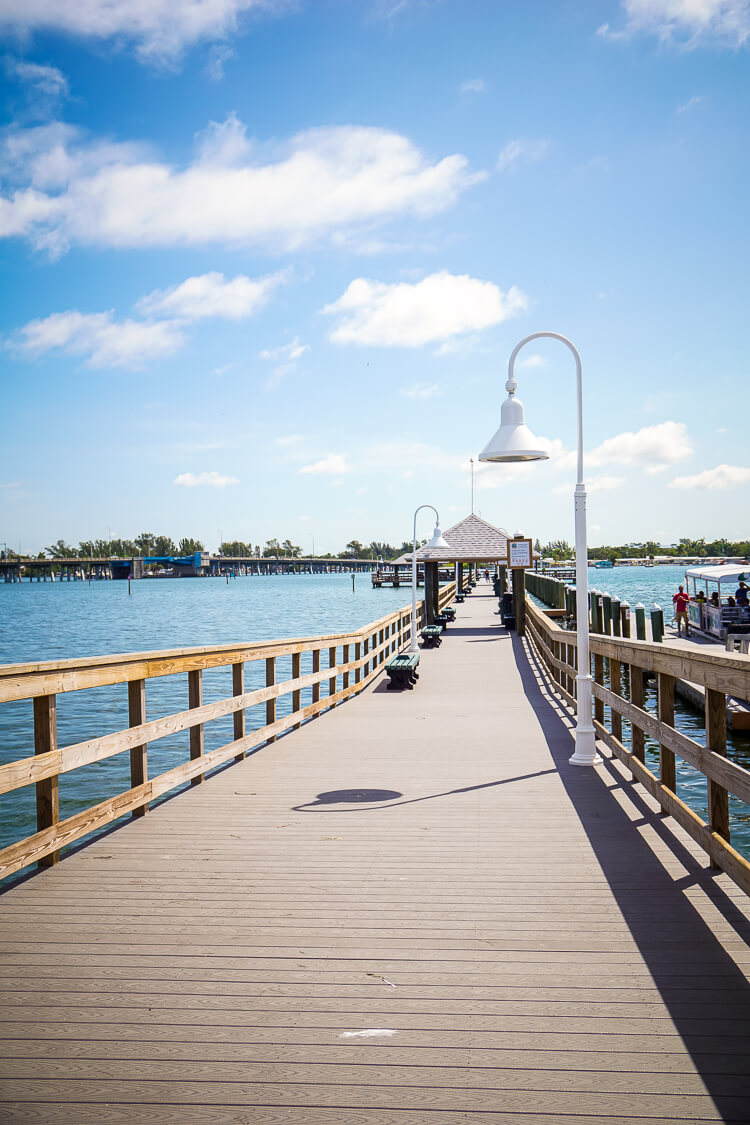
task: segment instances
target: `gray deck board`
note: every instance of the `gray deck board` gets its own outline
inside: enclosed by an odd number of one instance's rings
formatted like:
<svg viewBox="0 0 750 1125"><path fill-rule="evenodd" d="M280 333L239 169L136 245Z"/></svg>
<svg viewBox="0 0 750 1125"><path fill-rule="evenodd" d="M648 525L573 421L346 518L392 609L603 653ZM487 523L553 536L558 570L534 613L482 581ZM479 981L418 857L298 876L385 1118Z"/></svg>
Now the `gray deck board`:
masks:
<svg viewBox="0 0 750 1125"><path fill-rule="evenodd" d="M747 901L726 877L707 871L703 857L611 760L595 771L571 768L569 721L541 690L522 643L500 629L494 600L481 589L463 604L440 649L424 651L416 690L386 693L382 678L359 697L7 892L0 900L0 1117L10 1125L378 1125L555 1124L750 1121L750 914ZM370 1038L346 1037L369 1028L393 1032Z"/></svg>

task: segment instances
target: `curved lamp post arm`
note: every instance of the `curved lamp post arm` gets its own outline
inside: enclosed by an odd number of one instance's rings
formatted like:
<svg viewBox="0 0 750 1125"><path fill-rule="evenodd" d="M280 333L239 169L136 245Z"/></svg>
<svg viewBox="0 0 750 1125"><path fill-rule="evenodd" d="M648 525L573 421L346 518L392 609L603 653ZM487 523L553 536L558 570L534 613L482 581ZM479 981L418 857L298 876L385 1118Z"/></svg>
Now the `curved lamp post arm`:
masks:
<svg viewBox="0 0 750 1125"><path fill-rule="evenodd" d="M508 369L508 382L505 389L511 394L515 393L517 384L514 375L514 368L516 356L523 346L531 341L541 338L552 338L564 343L570 350L574 356L576 367L577 399L577 484L583 484L583 421L582 398L582 367L580 355L572 342L561 334L549 331L540 331L527 336L518 343L510 355Z"/></svg>

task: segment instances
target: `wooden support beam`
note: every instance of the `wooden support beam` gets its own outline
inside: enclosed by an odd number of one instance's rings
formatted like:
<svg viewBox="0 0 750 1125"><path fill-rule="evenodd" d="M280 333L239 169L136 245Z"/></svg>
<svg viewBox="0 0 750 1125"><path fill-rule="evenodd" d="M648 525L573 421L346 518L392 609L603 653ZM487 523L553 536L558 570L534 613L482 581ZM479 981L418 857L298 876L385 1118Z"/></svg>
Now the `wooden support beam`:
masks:
<svg viewBox="0 0 750 1125"><path fill-rule="evenodd" d="M232 665L232 689L234 697L244 694L244 662L237 662ZM246 721L245 710L234 712L233 721L233 732L235 740L243 738L246 732ZM244 752L235 756L235 762L240 762L244 760L245 755Z"/></svg>
<svg viewBox="0 0 750 1125"><path fill-rule="evenodd" d="M609 663L610 671L610 688L612 692L619 696L622 694L621 675L621 670L622 666L620 661L610 659ZM620 742L622 742L623 729L622 728L622 716L618 711L611 710L611 731L614 737Z"/></svg>
<svg viewBox="0 0 750 1125"><path fill-rule="evenodd" d="M336 654L337 650L336 646L331 646L328 651L328 667L333 670L336 666ZM336 674L329 678L329 696L333 696L336 694L337 680ZM331 705L335 707L335 703Z"/></svg>
<svg viewBox="0 0 750 1125"><path fill-rule="evenodd" d="M600 685L604 685L604 657L598 654L594 654L594 681ZM604 719L604 704L599 698L595 698L594 705L594 717L597 722L603 723Z"/></svg>
<svg viewBox="0 0 750 1125"><path fill-rule="evenodd" d="M707 688L705 704L706 748L725 757L727 744L726 733L726 694ZM712 831L728 842L730 838L728 795L727 789L709 778L708 787L709 824ZM711 864L714 869L721 869L713 858Z"/></svg>
<svg viewBox="0 0 750 1125"><path fill-rule="evenodd" d="M313 674L320 672L320 649L315 649L312 653L312 670ZM319 702L320 698L320 683L319 682L312 684L312 703L314 704Z"/></svg>
<svg viewBox="0 0 750 1125"><path fill-rule="evenodd" d="M270 657L266 659L266 686L271 688L276 682L276 657ZM276 722L276 697L266 700L266 725L270 725ZM272 735L267 739L267 743L272 743L276 741L276 736Z"/></svg>
<svg viewBox="0 0 750 1125"><path fill-rule="evenodd" d="M657 673L658 697L658 719L672 727L674 727L674 717L675 677L665 673ZM674 752L660 742L660 782L673 793L676 787L676 772ZM667 808L662 803L662 811L668 812Z"/></svg>
<svg viewBox="0 0 750 1125"><path fill-rule="evenodd" d="M145 680L142 679L128 682L128 701L129 727L139 726L146 722L146 707ZM130 748L130 768L131 788L136 788L145 784L148 780L147 742ZM132 809L132 818L142 817L148 813L149 808L148 801L139 807Z"/></svg>
<svg viewBox="0 0 750 1125"><path fill-rule="evenodd" d="M629 664L630 700L635 706L644 709L645 696L643 672L639 665ZM633 757L645 764L645 741L644 730L632 723L631 744Z"/></svg>
<svg viewBox="0 0 750 1125"><path fill-rule="evenodd" d="M188 686L189 708L193 709L202 706L203 698L202 670L198 669L188 673ZM190 750L190 757L191 761L202 758L204 754L204 734L203 723L191 727L189 732ZM204 774L201 773L191 778L191 786L199 785L205 780Z"/></svg>
<svg viewBox="0 0 750 1125"><path fill-rule="evenodd" d="M294 653L292 656L292 679L295 680L299 679L301 674L301 653ZM301 690L299 688L292 690L292 709L293 713L299 712L301 707ZM301 722L296 722L293 727L295 730L300 728Z"/></svg>
<svg viewBox="0 0 750 1125"><path fill-rule="evenodd" d="M56 695L48 695L33 699L35 756L57 750ZM53 828L59 824L59 779L57 775L36 782L36 797L37 831ZM38 860L38 867L47 867L57 864L60 859L60 851L56 850Z"/></svg>

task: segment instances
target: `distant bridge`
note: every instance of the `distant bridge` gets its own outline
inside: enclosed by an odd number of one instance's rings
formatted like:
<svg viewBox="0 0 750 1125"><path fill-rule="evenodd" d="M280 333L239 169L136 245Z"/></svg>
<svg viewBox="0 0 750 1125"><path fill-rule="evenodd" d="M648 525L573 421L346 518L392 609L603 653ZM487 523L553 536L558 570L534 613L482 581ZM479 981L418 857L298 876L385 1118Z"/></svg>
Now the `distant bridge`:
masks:
<svg viewBox="0 0 750 1125"><path fill-rule="evenodd" d="M177 577L212 576L301 572L307 573L369 572L377 566L375 561L368 559L338 559L310 556L296 558L282 557L250 558L246 556L229 556L204 552L198 552L185 556L173 555L118 557L29 557L0 559L0 579L9 582L20 582L24 576L37 581L143 578L147 573L146 567L161 567L160 576Z"/></svg>

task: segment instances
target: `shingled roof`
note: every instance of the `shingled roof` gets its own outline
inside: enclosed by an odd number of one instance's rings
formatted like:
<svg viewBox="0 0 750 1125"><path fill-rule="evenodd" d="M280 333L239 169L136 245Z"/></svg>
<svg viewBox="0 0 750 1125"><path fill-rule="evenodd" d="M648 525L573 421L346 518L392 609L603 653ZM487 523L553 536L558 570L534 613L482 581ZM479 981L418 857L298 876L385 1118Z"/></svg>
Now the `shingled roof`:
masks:
<svg viewBox="0 0 750 1125"><path fill-rule="evenodd" d="M495 527L475 514L471 514L457 524L443 532L443 537L450 545L450 549L435 549L429 550L425 547L418 549L417 554L418 561L433 560L448 562L465 561L487 561L506 560L508 534L505 530ZM411 551L395 560L396 564L411 563Z"/></svg>

